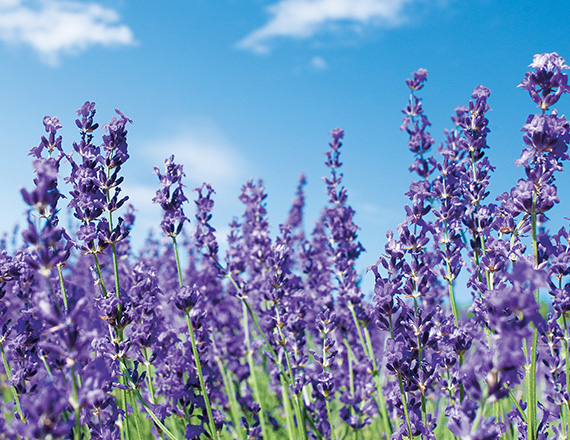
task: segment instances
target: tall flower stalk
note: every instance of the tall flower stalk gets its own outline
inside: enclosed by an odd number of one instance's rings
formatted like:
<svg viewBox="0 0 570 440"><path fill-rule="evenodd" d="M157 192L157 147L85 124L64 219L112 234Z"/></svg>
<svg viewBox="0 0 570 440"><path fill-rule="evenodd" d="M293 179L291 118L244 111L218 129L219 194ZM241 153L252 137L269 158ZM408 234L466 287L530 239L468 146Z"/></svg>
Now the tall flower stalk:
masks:
<svg viewBox="0 0 570 440"><path fill-rule="evenodd" d="M532 259L534 268L539 268L542 262L538 250L537 228L539 219L559 201L554 183L556 171L562 171L562 161L570 158L566 152L570 138L570 125L563 116L558 116L556 110L552 110L550 115L546 113L560 98L563 94L570 91L567 82L569 77L562 71L569 68L557 53L536 54L530 66L536 70L527 72L524 79L519 86L528 91L532 99L541 110L540 114L530 115L523 127L523 139L527 147L516 164L524 166L527 179L521 179L511 194L517 196L516 202L517 208L526 213L529 218L532 235ZM536 409L538 405L536 392L537 370L538 331L536 327L533 333L528 382L528 439L533 440L538 437L538 430ZM536 302L539 303L539 291L537 287L534 294ZM567 352L566 363L570 359Z"/></svg>
<svg viewBox="0 0 570 440"><path fill-rule="evenodd" d="M204 377L202 364L200 360L194 326L191 315L191 311L197 302L199 293L193 288L184 284L178 246L176 237L182 232L183 224L189 220L184 214L182 205L187 199L183 191L182 179L184 175L182 167L174 162L174 155L165 160L165 171L163 175L155 166L155 172L159 179L162 188L158 190L153 201L161 206L164 212L161 227L167 236L171 237L176 261L179 289L175 297L175 305L184 312L190 339L192 352L206 411L210 434L215 439L219 438Z"/></svg>

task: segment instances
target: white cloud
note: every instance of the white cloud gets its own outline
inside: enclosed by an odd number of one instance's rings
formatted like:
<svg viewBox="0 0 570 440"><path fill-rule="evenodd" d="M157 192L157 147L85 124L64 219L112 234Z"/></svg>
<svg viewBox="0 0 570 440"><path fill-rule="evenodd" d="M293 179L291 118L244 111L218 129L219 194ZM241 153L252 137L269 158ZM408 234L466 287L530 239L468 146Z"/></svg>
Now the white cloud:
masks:
<svg viewBox="0 0 570 440"><path fill-rule="evenodd" d="M94 2L86 3L75 0L40 0L35 2L23 0L0 0L0 38L4 43L14 45L23 44L31 47L40 54L42 60L50 64L57 64L61 54L76 54L82 52L95 45L110 46L131 45L135 44L134 35L129 27L120 23L119 14L114 10L106 8Z"/></svg>
<svg viewBox="0 0 570 440"><path fill-rule="evenodd" d="M413 0L281 0L266 9L272 17L265 25L251 33L238 43L238 47L260 53L267 53L270 49L268 42L276 37L307 38L312 36L328 25L346 22L354 24L376 24L393 26L405 21L404 6Z"/></svg>

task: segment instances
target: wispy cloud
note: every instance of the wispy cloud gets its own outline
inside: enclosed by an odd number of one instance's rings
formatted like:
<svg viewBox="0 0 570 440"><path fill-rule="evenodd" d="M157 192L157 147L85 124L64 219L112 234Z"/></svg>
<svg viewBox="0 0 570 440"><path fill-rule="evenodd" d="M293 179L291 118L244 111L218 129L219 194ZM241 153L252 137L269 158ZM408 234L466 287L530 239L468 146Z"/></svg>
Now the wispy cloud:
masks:
<svg viewBox="0 0 570 440"><path fill-rule="evenodd" d="M312 68L315 70L325 70L329 67L325 59L319 56L316 56L312 58L310 63Z"/></svg>
<svg viewBox="0 0 570 440"><path fill-rule="evenodd" d="M265 25L251 33L238 43L238 47L260 53L267 53L270 49L269 41L279 37L303 39L311 37L328 25L341 23L386 25L393 26L402 23L405 19L405 5L414 0L281 0L266 9L272 17Z"/></svg>
<svg viewBox="0 0 570 440"><path fill-rule="evenodd" d="M119 15L115 10L104 7L94 2L88 3L72 0L41 0L37 1L15 0L0 0L0 40L7 44L14 45L25 45L29 46L39 53L43 61L53 65L57 64L62 54L78 54L95 45L109 46L134 45L135 41L132 30L126 25L121 23Z"/></svg>
<svg viewBox="0 0 570 440"><path fill-rule="evenodd" d="M223 186L233 186L243 181L249 167L248 162L239 151L214 123L207 121L201 121L188 124L181 131L150 142L144 149L156 164L163 164L165 158L171 154L175 155L175 161L184 165L184 171L187 176L187 180L197 185L205 181L211 183L216 187Z"/></svg>

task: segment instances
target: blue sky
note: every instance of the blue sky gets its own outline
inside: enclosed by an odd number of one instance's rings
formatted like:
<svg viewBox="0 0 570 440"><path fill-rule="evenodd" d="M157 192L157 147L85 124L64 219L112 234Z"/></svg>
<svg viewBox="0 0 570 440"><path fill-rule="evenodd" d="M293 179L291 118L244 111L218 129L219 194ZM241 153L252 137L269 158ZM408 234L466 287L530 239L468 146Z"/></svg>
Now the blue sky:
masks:
<svg viewBox="0 0 570 440"><path fill-rule="evenodd" d="M237 197L246 178L262 178L269 194L267 204L273 232L285 219L301 172L307 173L307 231L326 201L324 156L331 128L342 127L346 133L342 154L344 176L366 253L361 258L362 269L374 263L383 250L385 234L402 220L412 158L399 127L408 95L404 80L420 66L429 70L427 87L420 91L436 143L443 141L443 128L451 128L450 116L458 105L467 104L473 89L481 84L491 89L489 157L497 169L492 179L493 195L509 190L523 173L513 165L522 147L521 125L537 109L526 93L517 87L535 53L556 52L570 60L570 40L567 29L570 7L565 0L547 2L474 0L177 0L167 2L54 0L48 1L0 0L0 141L3 206L0 230L7 231L23 220L25 208L18 190L30 186L33 172L27 152L39 143L44 115L59 116L67 151L78 136L74 125L75 111L87 100L97 102L98 122L105 124L118 108L135 122L129 128L130 162L126 164L124 189L138 209L134 237L139 243L160 218L160 210L150 202L158 182L151 170L171 154L184 164L189 189L209 180L217 191L214 224L223 235L232 216L243 212ZM567 173L558 177L561 204L551 211L553 226L563 225L563 216L570 216ZM570 97L565 97L557 106L559 113L569 113Z"/></svg>

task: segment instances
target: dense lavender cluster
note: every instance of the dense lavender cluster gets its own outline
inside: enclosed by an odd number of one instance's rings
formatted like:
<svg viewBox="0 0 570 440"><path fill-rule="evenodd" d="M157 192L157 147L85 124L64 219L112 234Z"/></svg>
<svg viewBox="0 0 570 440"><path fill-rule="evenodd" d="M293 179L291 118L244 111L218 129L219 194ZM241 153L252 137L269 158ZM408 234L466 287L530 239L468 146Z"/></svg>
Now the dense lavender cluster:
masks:
<svg viewBox="0 0 570 440"><path fill-rule="evenodd" d="M569 157L570 123L553 107L568 90L565 60L553 53L536 55L520 85L540 108L522 125L524 148L516 163L526 173L511 189L492 201L489 188L494 168L486 155L490 90L478 85L467 104L456 108L444 142L436 149L419 93L427 82L427 70L419 69L406 83L411 92L401 128L408 136L408 147L414 156L410 171L418 177L410 184L403 222L387 234L385 250L366 275L376 278L372 296L363 291L356 263L364 250L340 170L343 130L333 129L325 163L329 174L323 178L329 200L309 233L304 230L305 178L302 174L287 220L272 234L265 202L267 195L262 181L248 180L241 189L242 215L232 220L228 236L220 239L212 225L215 191L207 182L194 190L194 219L187 217L190 193L185 191L183 166L170 156L156 173L158 180L155 202L162 210L161 235L151 235L139 251L132 250L128 236L135 222L134 209L121 193L122 167L128 159L127 126L131 121L119 111L103 129L102 144L96 144L95 104L87 101L77 112L78 139L67 152L63 147L59 118L46 116L40 144L30 151L35 172L32 187L20 191L29 209L21 245L12 250L3 239L0 251L0 348L2 353L0 439L294 439L556 439L570 437L570 322L570 236L565 227L554 233L546 229L548 211L559 201L555 177ZM59 213L67 207L75 219L67 229L60 225ZM455 300L458 287L471 293L472 301L464 306ZM60 193L59 178L66 168L70 194Z"/></svg>

